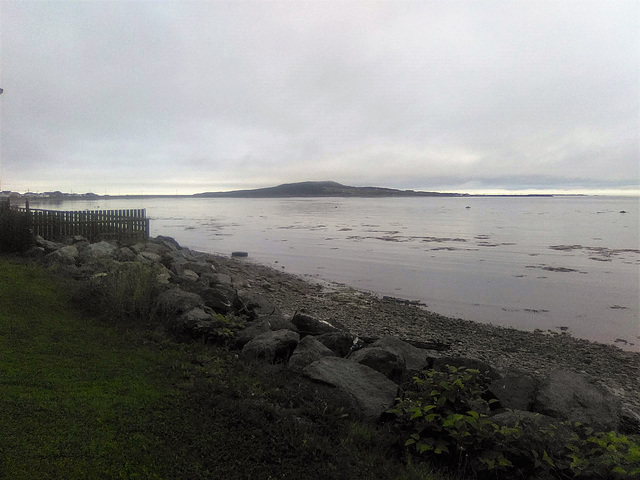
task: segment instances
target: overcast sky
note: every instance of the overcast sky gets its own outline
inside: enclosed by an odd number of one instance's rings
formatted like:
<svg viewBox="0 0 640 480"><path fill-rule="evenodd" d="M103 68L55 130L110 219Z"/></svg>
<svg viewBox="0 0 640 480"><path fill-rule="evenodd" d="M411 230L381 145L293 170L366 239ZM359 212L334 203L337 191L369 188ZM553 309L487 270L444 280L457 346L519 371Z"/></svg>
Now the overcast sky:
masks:
<svg viewBox="0 0 640 480"><path fill-rule="evenodd" d="M512 190L626 192L640 191L640 0L352 2L182 1L35 2L2 0L0 13L1 47L0 97L2 190L111 193L187 193L261 187L306 180L332 180L346 184L463 192Z"/></svg>

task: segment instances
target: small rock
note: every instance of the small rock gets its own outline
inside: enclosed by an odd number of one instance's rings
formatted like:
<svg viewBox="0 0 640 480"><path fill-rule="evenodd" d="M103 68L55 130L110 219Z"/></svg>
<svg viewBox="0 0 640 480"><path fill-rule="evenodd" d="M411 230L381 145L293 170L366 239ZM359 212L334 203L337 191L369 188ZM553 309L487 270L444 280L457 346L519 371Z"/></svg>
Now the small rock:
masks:
<svg viewBox="0 0 640 480"><path fill-rule="evenodd" d="M159 268L157 268L156 275L156 279L159 284L164 285L168 285L172 276L171 272L162 265L159 265Z"/></svg>
<svg viewBox="0 0 640 480"><path fill-rule="evenodd" d="M139 257L138 258L142 259L143 262L148 263L160 263L162 259L161 255L156 253L147 251L144 251L139 253Z"/></svg>
<svg viewBox="0 0 640 480"><path fill-rule="evenodd" d="M189 269L185 269L179 277L180 279L185 281L188 282L194 282L198 281L199 277L199 275L195 272L194 271Z"/></svg>

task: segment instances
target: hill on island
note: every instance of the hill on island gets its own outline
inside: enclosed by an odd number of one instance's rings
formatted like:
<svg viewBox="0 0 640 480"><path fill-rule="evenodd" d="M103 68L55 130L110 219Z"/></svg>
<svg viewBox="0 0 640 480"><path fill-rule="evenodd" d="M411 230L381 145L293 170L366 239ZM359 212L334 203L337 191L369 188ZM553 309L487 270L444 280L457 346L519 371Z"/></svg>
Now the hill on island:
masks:
<svg viewBox="0 0 640 480"><path fill-rule="evenodd" d="M332 181L309 181L303 182L284 184L272 187L249 190L239 190L224 192L206 192L193 195L198 197L255 198L292 197L388 197L431 196L463 196L463 194L430 192L374 187L360 187L348 186Z"/></svg>

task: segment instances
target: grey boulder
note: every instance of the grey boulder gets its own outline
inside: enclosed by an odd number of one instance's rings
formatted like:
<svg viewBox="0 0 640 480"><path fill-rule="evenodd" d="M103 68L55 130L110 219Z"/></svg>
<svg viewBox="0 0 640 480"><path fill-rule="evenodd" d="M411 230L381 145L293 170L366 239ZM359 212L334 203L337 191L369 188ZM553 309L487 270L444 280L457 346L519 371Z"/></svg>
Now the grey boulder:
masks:
<svg viewBox="0 0 640 480"><path fill-rule="evenodd" d="M217 284L219 285L214 285L210 288L203 289L199 292L205 303L209 307L220 313L226 314L232 310L236 299L236 290L231 285L225 284Z"/></svg>
<svg viewBox="0 0 640 480"><path fill-rule="evenodd" d="M395 337L387 336L379 339L370 345L370 347L377 347L388 351L404 359L407 371L414 372L423 370L427 365L427 351L416 347Z"/></svg>
<svg viewBox="0 0 640 480"><path fill-rule="evenodd" d="M140 262L149 264L150 263L160 263L162 259L161 255L153 252L145 251L141 251L136 258Z"/></svg>
<svg viewBox="0 0 640 480"><path fill-rule="evenodd" d="M289 330L280 330L276 331L270 331L259 335L247 343L243 348L241 353L241 357L247 360L258 361L264 361L270 363L286 362L294 351L299 341L299 335Z"/></svg>
<svg viewBox="0 0 640 480"><path fill-rule="evenodd" d="M299 342L289 361L289 368L294 371L299 372L303 370L308 365L326 356L335 356L335 353L324 345L313 336L307 336Z"/></svg>
<svg viewBox="0 0 640 480"><path fill-rule="evenodd" d="M270 316L266 316L249 323L247 327L239 331L234 337L232 344L235 348L241 348L250 341L257 336L267 332L281 330L289 330L297 333L295 326L282 317L277 315Z"/></svg>
<svg viewBox="0 0 640 480"><path fill-rule="evenodd" d="M271 315L278 312L278 309L270 302L262 296L251 292L245 289L241 290L238 290L236 299L235 300L235 307L239 313L248 315L250 318L254 318L267 315Z"/></svg>
<svg viewBox="0 0 640 480"><path fill-rule="evenodd" d="M232 343L235 348L241 349L248 343L255 338L262 334L273 331L269 322L265 320L266 321L257 321L253 322L246 327L238 332L233 338Z"/></svg>
<svg viewBox="0 0 640 480"><path fill-rule="evenodd" d="M381 373L398 385L403 379L406 368L406 363L404 358L388 350L378 347L370 347L355 351L350 357L350 360L367 366Z"/></svg>
<svg viewBox="0 0 640 480"><path fill-rule="evenodd" d="M114 257L117 261L126 262L132 262L136 260L136 255L129 247L123 247L118 249L118 250L114 252Z"/></svg>
<svg viewBox="0 0 640 480"><path fill-rule="evenodd" d="M211 286L219 284L230 285L232 284L232 280L231 276L223 273L215 273L207 272L200 275L201 279L208 281Z"/></svg>
<svg viewBox="0 0 640 480"><path fill-rule="evenodd" d="M500 403L501 407L515 410L530 411L534 404L536 393L539 387L540 381L533 377L522 372L513 371L509 371L501 378L493 380L489 386L489 390Z"/></svg>
<svg viewBox="0 0 640 480"><path fill-rule="evenodd" d="M35 237L35 242L36 246L44 248L45 252L47 254L64 247L64 244L46 240L39 235Z"/></svg>
<svg viewBox="0 0 640 480"><path fill-rule="evenodd" d="M316 318L303 311L298 311L292 319L292 322L299 330L303 334L319 335L325 333L338 331L338 329L328 322Z"/></svg>
<svg viewBox="0 0 640 480"><path fill-rule="evenodd" d="M532 410L558 419L584 423L604 431L617 430L620 424L621 406L619 399L602 387L598 386L588 376L565 370L558 370L551 373L541 384Z"/></svg>
<svg viewBox="0 0 640 480"><path fill-rule="evenodd" d="M102 242L93 243L86 246L83 250L83 257L89 260L94 259L99 259L110 258L114 256L117 250L116 246L106 241L100 241Z"/></svg>
<svg viewBox="0 0 640 480"><path fill-rule="evenodd" d="M338 331L321 334L316 337L321 343L334 352L337 356L346 357L351 351L353 344L357 337L349 332Z"/></svg>
<svg viewBox="0 0 640 480"><path fill-rule="evenodd" d="M50 253L44 257L46 263L58 263L62 264L75 265L77 259L79 254L77 247L72 245L70 246L65 246L54 251Z"/></svg>
<svg viewBox="0 0 640 480"><path fill-rule="evenodd" d="M185 269L190 270L194 272L198 275L206 274L215 273L215 268L212 264L207 262L202 261L200 262L185 262L184 267Z"/></svg>
<svg viewBox="0 0 640 480"><path fill-rule="evenodd" d="M204 308L196 307L180 315L176 321L176 330L181 333L187 333L197 337L210 333L213 322L213 316L210 311L205 310Z"/></svg>
<svg viewBox="0 0 640 480"><path fill-rule="evenodd" d="M197 307L203 307L204 303L201 297L195 293L187 292L178 288L174 288L163 291L159 294L156 300L156 310L159 316L166 318L176 318L182 314L191 310Z"/></svg>
<svg viewBox="0 0 640 480"><path fill-rule="evenodd" d="M397 385L382 374L364 365L345 359L337 357L323 357L304 368L303 376L312 383L308 386L315 389L315 394L329 404L341 407L354 414L368 420L376 420L393 405L397 394Z"/></svg>

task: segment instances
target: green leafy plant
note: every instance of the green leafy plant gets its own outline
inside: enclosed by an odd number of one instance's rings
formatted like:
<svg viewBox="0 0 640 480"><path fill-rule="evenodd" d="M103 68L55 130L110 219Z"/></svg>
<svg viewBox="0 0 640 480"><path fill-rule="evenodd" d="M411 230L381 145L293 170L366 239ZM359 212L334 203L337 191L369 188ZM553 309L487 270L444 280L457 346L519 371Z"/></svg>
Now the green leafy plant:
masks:
<svg viewBox="0 0 640 480"><path fill-rule="evenodd" d="M460 477L471 475L475 478L489 477L496 478L554 478L590 480L594 479L623 480L640 478L640 447L635 436L629 437L612 432L598 432L579 423L564 422L526 429L518 422L512 427L500 426L494 423L488 415L491 400L484 400L487 382L477 370L447 366L447 371L427 370L418 375L391 412L396 415L396 425L405 435L404 445L419 458L437 459ZM558 445L556 449L550 449L549 445Z"/></svg>
<svg viewBox="0 0 640 480"><path fill-rule="evenodd" d="M218 344L222 344L231 338L235 336L237 332L241 330L245 327L245 323L244 319L230 315L232 316L227 316L220 314L216 314L214 317L214 328L209 331L207 337L207 341L211 341Z"/></svg>
<svg viewBox="0 0 640 480"><path fill-rule="evenodd" d="M640 445L625 435L620 435L614 432L596 432L591 428L575 423L572 441L567 445L567 456L570 461L569 467L576 478L631 479L640 477Z"/></svg>
<svg viewBox="0 0 640 480"><path fill-rule="evenodd" d="M410 433L404 444L420 455L430 453L440 456L451 465L455 465L461 475L470 469L474 472L488 471L495 472L508 470L513 467L512 461L506 457L500 445L509 439L519 437L522 433L519 428L500 427L491 421L487 415L491 402L481 398L486 389L486 382L478 370L461 367L447 366L447 372L429 370L414 378L413 385L398 402L395 408L390 411L396 415L400 428Z"/></svg>

